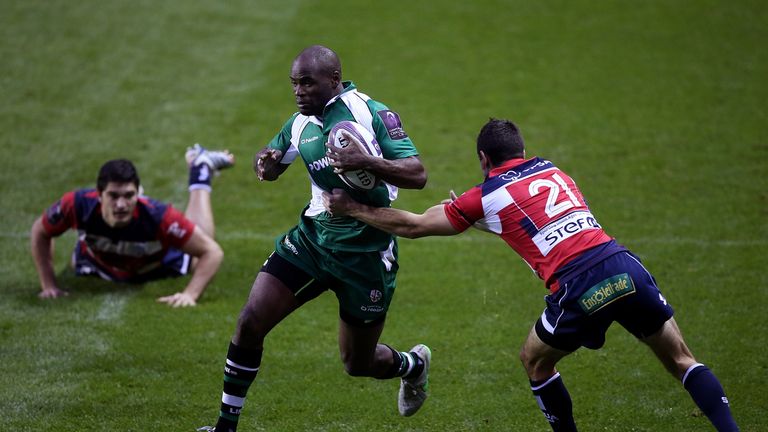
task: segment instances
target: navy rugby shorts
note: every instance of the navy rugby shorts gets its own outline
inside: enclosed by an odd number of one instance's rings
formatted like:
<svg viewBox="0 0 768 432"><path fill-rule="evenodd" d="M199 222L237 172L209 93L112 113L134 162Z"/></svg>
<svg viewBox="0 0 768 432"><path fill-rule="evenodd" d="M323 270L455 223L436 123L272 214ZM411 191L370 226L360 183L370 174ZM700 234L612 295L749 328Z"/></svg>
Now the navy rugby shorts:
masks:
<svg viewBox="0 0 768 432"><path fill-rule="evenodd" d="M615 320L640 340L657 332L667 320L673 316L673 310L659 290L653 277L645 268L637 257L629 252L625 251L610 256L592 267L565 280L558 280L560 289L555 293L545 297L547 306L535 325L536 333L542 341L555 348L566 351L573 351L582 346L592 349L598 349L604 345L606 331Z"/></svg>
<svg viewBox="0 0 768 432"><path fill-rule="evenodd" d="M191 256L177 249L169 248L163 258L161 263L154 269L146 273L140 274L136 274L127 279L121 279L112 274L107 270L102 268L85 254L81 252L79 242L75 247L73 253L72 260L76 276L96 276L109 281L132 283L142 283L165 278L173 278L185 275L190 272Z"/></svg>

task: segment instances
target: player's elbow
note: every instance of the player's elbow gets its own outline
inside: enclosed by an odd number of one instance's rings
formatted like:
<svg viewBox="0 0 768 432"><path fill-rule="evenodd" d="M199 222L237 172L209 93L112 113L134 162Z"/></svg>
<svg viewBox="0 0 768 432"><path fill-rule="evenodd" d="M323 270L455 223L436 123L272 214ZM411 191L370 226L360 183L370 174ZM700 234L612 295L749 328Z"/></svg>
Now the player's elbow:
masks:
<svg viewBox="0 0 768 432"><path fill-rule="evenodd" d="M211 241L206 247L204 252L199 256L200 261L200 265L204 265L212 271L214 272L218 270L218 268L223 260L224 256L223 250L216 241Z"/></svg>
<svg viewBox="0 0 768 432"><path fill-rule="evenodd" d="M33 224L30 231L30 240L34 251L35 245L51 244L52 236L47 233L43 225L41 218L38 218Z"/></svg>
<svg viewBox="0 0 768 432"><path fill-rule="evenodd" d="M217 242L213 242L213 246L211 251L210 252L212 255L212 260L216 262L218 267L218 265L223 261L224 256L224 252L223 250Z"/></svg>
<svg viewBox="0 0 768 432"><path fill-rule="evenodd" d="M413 179L413 189L417 189L419 190L423 189L426 185L427 181L427 175L426 170L425 170L422 165L420 172L416 173Z"/></svg>

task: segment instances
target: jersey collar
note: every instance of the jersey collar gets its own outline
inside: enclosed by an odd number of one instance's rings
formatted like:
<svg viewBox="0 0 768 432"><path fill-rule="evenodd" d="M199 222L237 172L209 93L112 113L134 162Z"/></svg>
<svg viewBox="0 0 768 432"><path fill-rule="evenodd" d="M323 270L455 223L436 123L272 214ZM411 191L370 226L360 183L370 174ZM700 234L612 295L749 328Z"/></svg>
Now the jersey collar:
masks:
<svg viewBox="0 0 768 432"><path fill-rule="evenodd" d="M334 103L343 95L349 92L357 90L355 84L351 81L343 81L342 84L343 89L341 93L335 96L328 101L324 109L324 113Z"/></svg>
<svg viewBox="0 0 768 432"><path fill-rule="evenodd" d="M493 177L500 174L504 173L518 166L537 158L533 157L528 159L518 158L513 159L506 161L501 165L492 169L489 173L489 177Z"/></svg>

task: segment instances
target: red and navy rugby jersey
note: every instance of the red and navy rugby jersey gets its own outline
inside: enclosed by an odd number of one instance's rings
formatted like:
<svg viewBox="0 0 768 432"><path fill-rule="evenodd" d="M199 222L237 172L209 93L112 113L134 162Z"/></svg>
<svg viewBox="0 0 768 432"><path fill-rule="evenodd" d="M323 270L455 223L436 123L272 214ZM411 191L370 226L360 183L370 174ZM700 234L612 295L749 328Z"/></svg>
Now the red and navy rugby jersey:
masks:
<svg viewBox="0 0 768 432"><path fill-rule="evenodd" d="M131 223L125 227L115 228L108 226L102 217L98 191L94 189L81 189L64 194L61 199L47 209L42 218L44 230L51 236L57 236L72 228L78 230L78 242L76 246L81 254L88 257L103 271L116 280L128 280L157 268L162 264L162 260L169 248L181 248L192 235L195 225L180 212L171 206L146 197L139 197Z"/></svg>
<svg viewBox="0 0 768 432"><path fill-rule="evenodd" d="M603 230L591 213L580 191L572 179L547 160L536 158L511 160L503 165L492 170L486 180L463 194L457 199L444 207L445 213L454 228L461 232L472 226L497 234L517 252L553 293L557 290L556 275L558 270L587 250L613 240Z"/></svg>

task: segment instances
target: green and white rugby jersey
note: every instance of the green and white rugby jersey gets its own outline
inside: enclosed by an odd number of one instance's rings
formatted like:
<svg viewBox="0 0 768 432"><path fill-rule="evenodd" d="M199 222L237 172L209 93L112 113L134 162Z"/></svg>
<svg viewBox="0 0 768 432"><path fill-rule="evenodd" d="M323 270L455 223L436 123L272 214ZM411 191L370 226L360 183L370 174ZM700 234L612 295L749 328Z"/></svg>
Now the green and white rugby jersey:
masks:
<svg viewBox="0 0 768 432"><path fill-rule="evenodd" d="M392 239L390 235L349 217L332 217L326 212L322 203L322 192L338 188L346 189L354 199L372 206L387 207L397 198L398 187L382 182L371 191L363 192L351 189L333 171L326 153L326 144L329 133L333 126L340 121L349 120L359 123L375 136L381 148L383 157L390 160L419 155L416 148L403 129L398 115L381 103L358 91L352 81L344 81L344 91L329 101L324 109L323 118L295 113L285 124L281 130L267 145L284 153L280 163L290 164L300 156L308 171L311 184L311 200L303 212L299 225L308 238L317 244L329 249L348 251L378 251L387 249Z"/></svg>

